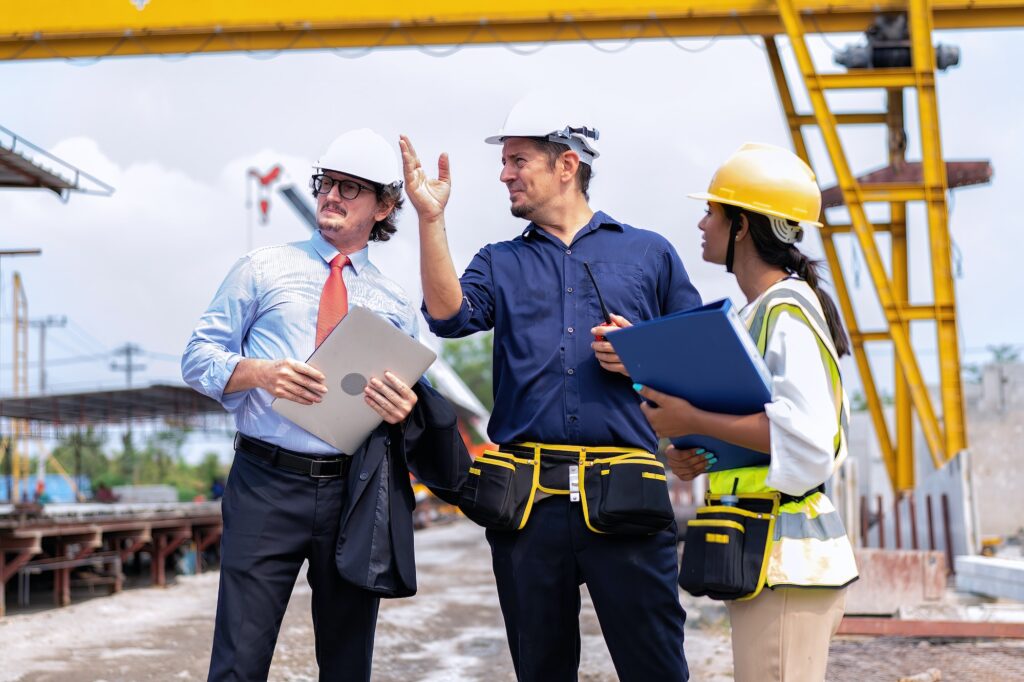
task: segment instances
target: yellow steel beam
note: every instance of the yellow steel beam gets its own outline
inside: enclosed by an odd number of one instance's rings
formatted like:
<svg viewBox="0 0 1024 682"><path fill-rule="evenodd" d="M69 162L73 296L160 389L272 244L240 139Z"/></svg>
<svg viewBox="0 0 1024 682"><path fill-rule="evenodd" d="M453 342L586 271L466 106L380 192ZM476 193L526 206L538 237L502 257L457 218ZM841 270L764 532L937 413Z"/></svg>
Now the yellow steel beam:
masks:
<svg viewBox="0 0 1024 682"><path fill-rule="evenodd" d="M872 331L870 332L851 332L851 340L855 343L862 344L866 342L892 342L892 337L888 331Z"/></svg>
<svg viewBox="0 0 1024 682"><path fill-rule="evenodd" d="M430 3L408 0L372 3L298 3L288 0L67 0L57 3L8 1L0 15L0 59L37 59L207 52L477 44L591 40L614 40L780 34L785 31L773 4L762 0L735 0L727 4L714 0L527 0L516 3L501 1L435 0ZM905 10L906 0L793 0L804 32L860 32L867 28L877 12ZM1024 27L1024 4L1019 0L936 0L935 28Z"/></svg>
<svg viewBox="0 0 1024 682"><path fill-rule="evenodd" d="M914 201L925 201L929 191L919 183L886 183L874 185L861 185L860 190L861 200L866 203L878 202L889 203L904 203Z"/></svg>
<svg viewBox="0 0 1024 682"><path fill-rule="evenodd" d="M28 394L28 306L26 293L19 273L14 271L12 279L13 340L12 353L12 364L13 374L12 392L16 397ZM29 466L22 453L23 439L26 432L26 422L21 419L13 419L12 424L11 464L12 478L12 502L16 503L20 501L20 481L22 477L28 478Z"/></svg>
<svg viewBox="0 0 1024 682"><path fill-rule="evenodd" d="M50 453L45 454L45 462L52 463L58 474L67 481L75 495L78 502L83 502L87 501L85 496L79 491L78 483L67 471L60 461Z"/></svg>
<svg viewBox="0 0 1024 682"><path fill-rule="evenodd" d="M895 453L870 364L864 348L864 341L873 335L859 332L857 320L827 218L823 214L820 219L825 224L821 231L822 242L840 307L851 341L853 355L857 366L869 412L880 448L881 454L891 481L896 481ZM774 37L764 35L764 42L782 107L788 122L795 151L808 165L812 165L807 149L799 117L796 113L791 93ZM876 340L892 340L887 332Z"/></svg>
<svg viewBox="0 0 1024 682"><path fill-rule="evenodd" d="M839 125L853 125L886 124L886 113L866 112L859 113L841 113L835 114L836 120ZM817 125L816 118L812 115L794 115L793 120L801 126L812 126Z"/></svg>
<svg viewBox="0 0 1024 682"><path fill-rule="evenodd" d="M823 89L860 89L913 87L917 81L917 74L911 69L906 69L890 68L892 69L864 70L851 70L845 73L825 74L819 74L814 81L816 87Z"/></svg>
<svg viewBox="0 0 1024 682"><path fill-rule="evenodd" d="M929 0L910 0L908 16L914 71L917 77L917 94L921 136L923 184L926 189L926 198L935 307L948 312L936 318L942 410L946 438L942 463L966 448L965 422L963 409L952 259L946 199L947 177L940 136L937 99L934 81L935 55L932 43L932 8Z"/></svg>
<svg viewBox="0 0 1024 682"><path fill-rule="evenodd" d="M896 478L892 481L895 490L909 490L914 486L915 466L912 402L907 384L899 365L894 363L894 404L896 435ZM905 315L909 318L909 264L906 227L906 202L894 201L890 205L890 221L891 267L894 294L897 303L903 307ZM887 122L887 144L890 167L898 169L905 163L906 141L903 88L889 88L886 94ZM909 325L905 324L906 334L910 335Z"/></svg>
<svg viewBox="0 0 1024 682"><path fill-rule="evenodd" d="M874 240L874 231L865 211L860 187L848 164L838 133L835 119L824 96L823 88L807 47L803 24L793 0L778 0L778 7L809 95L815 115L834 168L855 233L862 250L892 337L896 359L907 382L914 407L920 419L924 435L937 466L946 461L945 441L926 386L911 345L909 335L877 245Z"/></svg>
<svg viewBox="0 0 1024 682"><path fill-rule="evenodd" d="M947 305L925 305L901 305L900 308L903 318L908 321L917 320L929 320L942 321L955 320L956 312L954 307Z"/></svg>
<svg viewBox="0 0 1024 682"><path fill-rule="evenodd" d="M821 230L832 235L849 233L854 231L853 225L847 224L840 224L828 223ZM893 228L892 223L873 223L872 226L876 233L883 232L890 232Z"/></svg>

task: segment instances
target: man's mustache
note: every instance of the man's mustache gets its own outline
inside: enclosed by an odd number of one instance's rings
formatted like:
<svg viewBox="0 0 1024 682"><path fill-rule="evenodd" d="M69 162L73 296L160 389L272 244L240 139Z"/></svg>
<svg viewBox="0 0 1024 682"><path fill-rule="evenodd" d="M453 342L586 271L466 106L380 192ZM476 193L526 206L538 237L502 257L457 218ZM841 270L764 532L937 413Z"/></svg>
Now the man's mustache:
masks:
<svg viewBox="0 0 1024 682"><path fill-rule="evenodd" d="M321 208L321 212L329 210L338 212L345 216L347 215L347 211L339 204L326 204Z"/></svg>

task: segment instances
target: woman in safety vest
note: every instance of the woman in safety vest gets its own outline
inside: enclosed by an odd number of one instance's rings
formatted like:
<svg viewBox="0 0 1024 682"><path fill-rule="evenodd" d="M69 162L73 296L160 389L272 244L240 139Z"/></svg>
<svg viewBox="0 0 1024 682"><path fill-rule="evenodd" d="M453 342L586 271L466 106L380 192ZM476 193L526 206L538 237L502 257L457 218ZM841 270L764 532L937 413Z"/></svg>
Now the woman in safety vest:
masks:
<svg viewBox="0 0 1024 682"><path fill-rule="evenodd" d="M698 409L685 400L642 387L640 393L655 403L641 406L658 435L673 438L689 434L702 434L770 454L769 465L710 473L709 488L712 494L779 492L781 500L765 574L765 588L748 600L729 601L736 681L824 681L829 644L842 619L846 587L858 577L853 551L838 513L824 492L824 485L846 458L848 407L839 369L839 357L849 352L849 342L833 300L820 286L818 266L796 248L806 226L820 226L821 195L811 168L788 150L768 145L745 144L718 169L707 192L689 196L709 202L699 228L703 234L703 258L732 272L749 303L740 312L770 371L772 399L761 413L743 416L717 414ZM717 460L710 451L668 449L668 461L676 476L691 481Z"/></svg>

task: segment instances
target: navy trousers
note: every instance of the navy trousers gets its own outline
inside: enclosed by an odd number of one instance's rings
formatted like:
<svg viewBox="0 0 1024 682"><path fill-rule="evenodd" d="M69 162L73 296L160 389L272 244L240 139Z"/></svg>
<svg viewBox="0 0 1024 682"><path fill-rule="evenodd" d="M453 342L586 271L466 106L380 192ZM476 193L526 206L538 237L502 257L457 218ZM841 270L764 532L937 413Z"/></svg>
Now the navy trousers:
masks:
<svg viewBox="0 0 1024 682"><path fill-rule="evenodd" d="M335 554L345 482L342 478L319 479L279 469L237 450L222 503L223 525L221 570L214 639L209 681L266 681L280 626L303 560L309 560L307 579L312 589L312 615L320 680L363 682L369 680L379 598L342 581L335 566Z"/></svg>
<svg viewBox="0 0 1024 682"><path fill-rule="evenodd" d="M586 583L620 682L684 682L690 677L683 650L685 613L678 599L675 525L652 536L601 535L585 527L579 503L570 503L566 496L553 496L535 504L525 528L520 531L487 531L500 601L516 675L521 682L568 682L577 680L580 651L579 613L581 606L579 586Z"/></svg>

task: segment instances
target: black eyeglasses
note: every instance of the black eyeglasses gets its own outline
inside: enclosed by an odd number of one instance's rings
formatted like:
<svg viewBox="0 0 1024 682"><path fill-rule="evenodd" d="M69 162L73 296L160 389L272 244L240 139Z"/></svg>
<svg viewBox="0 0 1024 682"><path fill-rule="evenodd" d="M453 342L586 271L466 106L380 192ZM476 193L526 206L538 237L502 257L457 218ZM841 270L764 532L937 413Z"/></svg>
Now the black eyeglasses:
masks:
<svg viewBox="0 0 1024 682"><path fill-rule="evenodd" d="M337 179L325 174L317 174L312 176L311 180L311 184L314 191L319 194L329 194L335 185L337 185L341 197L348 200L352 200L357 198L361 191L367 191L376 194L376 190L372 187L358 183L349 179Z"/></svg>

